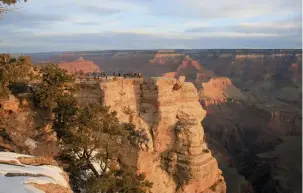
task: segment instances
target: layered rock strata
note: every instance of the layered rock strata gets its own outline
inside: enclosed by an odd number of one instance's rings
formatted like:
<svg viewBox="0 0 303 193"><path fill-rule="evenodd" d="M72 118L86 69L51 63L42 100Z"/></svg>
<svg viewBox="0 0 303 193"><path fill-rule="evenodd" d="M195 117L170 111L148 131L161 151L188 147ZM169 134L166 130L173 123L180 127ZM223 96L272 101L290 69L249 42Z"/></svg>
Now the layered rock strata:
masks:
<svg viewBox="0 0 303 193"><path fill-rule="evenodd" d="M129 79L125 79L119 78L113 81L100 82L100 86L102 93L103 103L116 112L118 117L121 122L127 122L130 120L135 124L137 129L145 130L149 141L140 148L124 148L120 153L120 159L124 164L134 167L140 172L146 174L146 178L153 183L152 192L163 193L181 193L224 192L226 188L224 180L218 167L218 162L214 159L205 142L204 132L201 122L205 116L205 112L200 105L196 88L192 83L185 82L182 76L179 80L167 78Z"/></svg>

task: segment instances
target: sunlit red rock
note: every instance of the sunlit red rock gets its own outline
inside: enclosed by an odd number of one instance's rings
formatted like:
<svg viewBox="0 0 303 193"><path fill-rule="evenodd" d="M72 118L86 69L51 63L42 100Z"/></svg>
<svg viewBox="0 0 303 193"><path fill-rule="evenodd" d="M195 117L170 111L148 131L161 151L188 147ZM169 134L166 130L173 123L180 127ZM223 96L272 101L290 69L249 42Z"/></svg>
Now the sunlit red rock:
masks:
<svg viewBox="0 0 303 193"><path fill-rule="evenodd" d="M70 73L73 74L77 72L83 71L84 73L93 72L100 72L101 70L99 66L94 63L95 62L88 60L84 60L81 56L79 59L71 62L62 62L58 64L59 67L66 70Z"/></svg>
<svg viewBox="0 0 303 193"><path fill-rule="evenodd" d="M133 112L133 122L138 128L145 130L149 140L146 145L139 149L128 147L121 148L120 159L122 163L137 168L138 172L144 173L147 179L154 183L152 190L153 193L181 193L208 192L215 187L217 188L217 193L225 193L226 189L225 183L221 172L218 168L218 163L213 157L207 146L201 121L205 116L205 112L199 103L197 91L194 85L188 82L184 82L185 77L180 77L179 80L168 78L128 79L119 78L114 81L101 82L100 87L103 93L102 97L105 105L110 105L112 109L116 111L120 122L127 122L129 119L129 115L125 113L124 108L130 108ZM178 89L173 89L176 84L179 85Z"/></svg>

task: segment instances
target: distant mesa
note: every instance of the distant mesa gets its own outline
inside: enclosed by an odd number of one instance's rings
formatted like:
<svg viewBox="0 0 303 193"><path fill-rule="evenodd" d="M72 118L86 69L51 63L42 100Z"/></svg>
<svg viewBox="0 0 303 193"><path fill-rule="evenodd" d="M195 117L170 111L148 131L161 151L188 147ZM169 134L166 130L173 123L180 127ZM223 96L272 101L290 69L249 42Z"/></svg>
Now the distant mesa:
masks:
<svg viewBox="0 0 303 193"><path fill-rule="evenodd" d="M68 73L72 74L77 72L82 71L85 73L92 72L100 72L102 71L99 66L92 61L90 60L86 60L82 57L80 57L76 60L71 62L62 62L58 64L59 67L68 71Z"/></svg>
<svg viewBox="0 0 303 193"><path fill-rule="evenodd" d="M155 56L151 61L150 59L149 63L152 64L168 65L170 60L171 61L182 59L180 58L184 57L184 54L180 53L177 53L173 50L159 50L155 55Z"/></svg>

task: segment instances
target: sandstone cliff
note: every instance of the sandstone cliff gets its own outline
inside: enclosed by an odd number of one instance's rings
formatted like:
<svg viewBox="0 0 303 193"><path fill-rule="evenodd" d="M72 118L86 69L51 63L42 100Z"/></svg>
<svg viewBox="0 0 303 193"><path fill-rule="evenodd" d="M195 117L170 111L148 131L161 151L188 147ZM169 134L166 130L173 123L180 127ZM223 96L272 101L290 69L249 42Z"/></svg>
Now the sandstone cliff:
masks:
<svg viewBox="0 0 303 193"><path fill-rule="evenodd" d="M34 193L38 192L53 193L72 193L69 183L68 175L60 168L57 165L56 161L43 157L36 157L22 154L18 154L9 152L0 152L0 193Z"/></svg>
<svg viewBox="0 0 303 193"><path fill-rule="evenodd" d="M147 179L154 183L152 192L156 193L175 193L226 192L225 182L218 167L217 162L212 155L205 142L204 132L201 122L205 116L205 112L199 103L197 91L195 87L192 83L186 82L181 78L180 80L165 78L152 78L148 79L119 79L112 81L101 82L100 85L104 104L109 106L118 113L118 117L121 122L127 122L131 116L137 129L144 129L150 141L138 149L129 147L123 148L119 155L122 163L134 167L139 171L146 174Z"/></svg>
<svg viewBox="0 0 303 193"><path fill-rule="evenodd" d="M63 69L66 69L69 73L73 73L77 72L82 71L85 73L90 72L99 72L101 71L98 65L97 65L92 61L88 60L84 60L81 56L79 59L71 62L62 62L58 64L59 67Z"/></svg>

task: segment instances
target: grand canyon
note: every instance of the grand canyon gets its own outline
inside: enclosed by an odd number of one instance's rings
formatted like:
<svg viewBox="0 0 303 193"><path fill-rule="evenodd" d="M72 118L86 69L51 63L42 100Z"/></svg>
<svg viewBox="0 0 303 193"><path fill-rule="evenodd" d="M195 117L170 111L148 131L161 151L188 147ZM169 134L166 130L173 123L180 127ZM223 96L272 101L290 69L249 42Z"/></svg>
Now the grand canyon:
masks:
<svg viewBox="0 0 303 193"><path fill-rule="evenodd" d="M131 116L123 109L128 108L132 110L132 119L136 127L145 130L149 139L146 144L138 148L119 144L118 152L122 162L146 174L147 179L154 183L151 192L184 192L188 193L197 192L228 192L232 193L243 192L301 192L301 184L302 116L301 112L302 84L302 55L301 50L160 50L158 51L111 51L89 52L74 52L30 54L34 64L38 68L45 63L56 63L60 67L66 69L70 74L83 71L91 87L87 88L81 88L75 95L78 101L83 104L95 103L100 98L106 106L110 106L112 111L116 111L119 122L127 122ZM122 77L128 72L139 72L143 74L143 78ZM7 105L3 103L1 107L16 111L16 105ZM95 78L93 73L104 72L108 77ZM23 146L27 146L24 141L18 142Z"/></svg>
<svg viewBox="0 0 303 193"><path fill-rule="evenodd" d="M297 0L243 1L162 0L145 1L135 0L44 1L34 0L0 0L0 193L302 193L302 0Z"/></svg>

